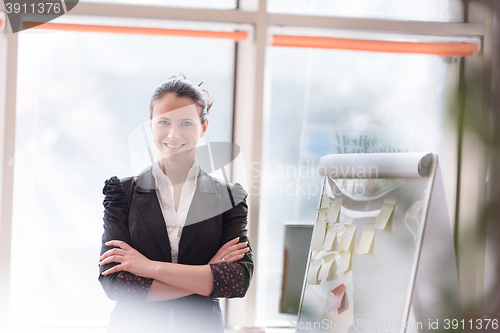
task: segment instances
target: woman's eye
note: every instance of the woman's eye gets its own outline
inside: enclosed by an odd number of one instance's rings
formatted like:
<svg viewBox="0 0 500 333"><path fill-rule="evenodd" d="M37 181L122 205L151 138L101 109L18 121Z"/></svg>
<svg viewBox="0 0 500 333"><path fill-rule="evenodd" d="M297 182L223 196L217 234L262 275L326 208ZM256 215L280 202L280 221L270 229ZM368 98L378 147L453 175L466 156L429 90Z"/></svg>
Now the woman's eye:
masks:
<svg viewBox="0 0 500 333"><path fill-rule="evenodd" d="M159 121L158 124L166 125L170 124L166 121Z"/></svg>
<svg viewBox="0 0 500 333"><path fill-rule="evenodd" d="M183 122L182 125L185 126L190 126L193 124L190 122Z"/></svg>

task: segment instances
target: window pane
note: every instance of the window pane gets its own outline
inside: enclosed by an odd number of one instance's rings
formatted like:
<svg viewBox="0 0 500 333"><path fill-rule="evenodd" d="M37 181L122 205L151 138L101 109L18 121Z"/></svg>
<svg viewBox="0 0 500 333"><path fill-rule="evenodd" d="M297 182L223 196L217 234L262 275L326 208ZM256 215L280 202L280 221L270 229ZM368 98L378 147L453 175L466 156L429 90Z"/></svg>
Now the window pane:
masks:
<svg viewBox="0 0 500 333"><path fill-rule="evenodd" d="M347 1L337 0L268 0L268 11L279 13L289 13L311 15L327 15L347 17L372 18L402 20L435 21L462 21L462 4L461 0L351 0Z"/></svg>
<svg viewBox="0 0 500 333"><path fill-rule="evenodd" d="M183 73L196 84L204 80L203 86L215 100L206 137L210 141L231 141L234 52L234 42L227 40L93 33L35 31L19 34L18 84L12 249L11 301L10 316L11 325L61 325L105 325L114 303L107 299L97 279L99 251L101 246L104 180L114 175L124 177L134 175L129 151L129 139L136 128L148 119L149 100L154 87L174 74Z"/></svg>
<svg viewBox="0 0 500 333"><path fill-rule="evenodd" d="M185 0L181 1L177 0L81 0L81 2L89 2L112 3L132 4L145 5L157 5L161 6L182 7L204 8L217 9L236 9L236 0L213 0L209 1L205 0Z"/></svg>
<svg viewBox="0 0 500 333"><path fill-rule="evenodd" d="M266 61L268 82L266 86L267 105L264 116L263 146L259 225L259 253L257 267L259 273L257 307L258 325L288 325L297 317L279 313L284 259L285 229L287 225L313 225L316 218L322 180L317 169L319 158L328 154L390 152L414 152L427 151L443 153L445 75L449 67L456 68L456 59L444 58L436 56L311 49L285 48L269 48ZM299 263L293 258L287 258L288 266L293 263L295 271L300 271Z"/></svg>

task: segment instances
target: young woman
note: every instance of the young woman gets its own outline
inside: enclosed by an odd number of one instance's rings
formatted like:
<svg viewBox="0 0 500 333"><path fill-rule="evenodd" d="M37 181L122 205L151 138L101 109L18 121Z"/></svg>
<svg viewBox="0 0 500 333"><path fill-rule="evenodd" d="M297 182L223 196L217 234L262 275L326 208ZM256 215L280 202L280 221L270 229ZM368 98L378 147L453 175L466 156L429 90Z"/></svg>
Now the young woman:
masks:
<svg viewBox="0 0 500 333"><path fill-rule="evenodd" d="M219 297L243 297L248 289L253 270L253 256L247 236L247 207L245 199L247 194L240 184L226 184L202 171L195 157L199 138L204 136L209 122L207 116L212 103L207 101L208 93L184 78L172 77L155 88L150 103L149 115L151 132L159 154L155 162L138 176L120 179L112 177L106 181L103 190L104 198L104 230L102 242L99 280L108 297L117 301L108 325L108 332L224 332Z"/></svg>

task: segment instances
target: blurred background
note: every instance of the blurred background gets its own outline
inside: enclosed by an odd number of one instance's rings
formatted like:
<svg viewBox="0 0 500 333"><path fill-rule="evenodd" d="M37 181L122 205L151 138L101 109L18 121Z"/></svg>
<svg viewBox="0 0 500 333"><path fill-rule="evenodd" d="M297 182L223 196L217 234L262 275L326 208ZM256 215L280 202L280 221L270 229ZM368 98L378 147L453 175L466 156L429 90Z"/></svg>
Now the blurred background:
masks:
<svg viewBox="0 0 500 333"><path fill-rule="evenodd" d="M180 72L206 89L214 99L206 142L235 142L241 149L240 161L227 170L233 182L243 183L249 194L249 234L257 266L248 296L223 302L227 329L237 326L265 326L267 332L290 332L290 322L296 320L296 306L285 303L301 291L284 285L298 276L287 273L286 255L290 241L308 249L307 232L314 224L322 180L316 170L320 157L329 154L392 152L434 152L439 155L457 258L462 310L466 318L500 318L499 259L500 203L500 1L486 0L127 0L80 1L71 11L53 21L13 34L2 2L0 6L0 103L1 199L0 214L0 329L15 332L104 332L114 302L107 299L97 280L102 227L102 188L106 178L133 175L130 134L147 120L150 95L157 84ZM21 25L38 20L24 15ZM303 231L292 232L292 225Z"/></svg>

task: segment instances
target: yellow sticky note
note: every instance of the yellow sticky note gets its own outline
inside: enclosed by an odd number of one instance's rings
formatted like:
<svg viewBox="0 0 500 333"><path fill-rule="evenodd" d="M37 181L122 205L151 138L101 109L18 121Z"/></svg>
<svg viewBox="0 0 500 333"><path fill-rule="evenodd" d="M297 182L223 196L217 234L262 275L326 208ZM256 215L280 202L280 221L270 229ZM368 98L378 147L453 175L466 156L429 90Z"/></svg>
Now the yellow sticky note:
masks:
<svg viewBox="0 0 500 333"><path fill-rule="evenodd" d="M357 249L356 253L359 254L366 254L368 253L374 237L375 231L376 230L372 227L363 227L363 232L361 236L360 242Z"/></svg>
<svg viewBox="0 0 500 333"><path fill-rule="evenodd" d="M329 197L322 197L321 202L320 208L329 208L330 206L330 201L331 201Z"/></svg>
<svg viewBox="0 0 500 333"><path fill-rule="evenodd" d="M313 234L311 242L311 250L314 251L321 251L323 247L323 244L326 232L326 217L324 213L320 212L319 212L318 216L318 220L314 228Z"/></svg>
<svg viewBox="0 0 500 333"><path fill-rule="evenodd" d="M339 251L339 252L336 256L337 268L337 272L338 274L346 272L349 268L351 255L351 251Z"/></svg>
<svg viewBox="0 0 500 333"><path fill-rule="evenodd" d="M347 224L344 225L345 229L344 232L340 240L338 248L343 251L349 251L350 246L355 233L356 227L355 225Z"/></svg>
<svg viewBox="0 0 500 333"><path fill-rule="evenodd" d="M327 216L327 220L330 224L331 223L337 222L341 207L343 199L343 197L337 197L331 202Z"/></svg>
<svg viewBox="0 0 500 333"><path fill-rule="evenodd" d="M395 206L396 202L396 199L395 198L387 197L386 197L384 201L384 203L386 203L390 205Z"/></svg>
<svg viewBox="0 0 500 333"><path fill-rule="evenodd" d="M390 198L385 198L381 211L377 217L374 226L375 228L383 230L387 224L392 215L393 211L395 207L396 199Z"/></svg>
<svg viewBox="0 0 500 333"><path fill-rule="evenodd" d="M318 209L317 209L319 213L323 213L326 217L327 212L328 214L329 208L320 208Z"/></svg>
<svg viewBox="0 0 500 333"><path fill-rule="evenodd" d="M318 280L318 277L319 271L321 267L321 263L322 259L318 258L319 259L311 259L310 262L309 270L307 276L307 283L313 285L319 284L320 280Z"/></svg>
<svg viewBox="0 0 500 333"><path fill-rule="evenodd" d="M332 225L327 226L326 236L323 245L323 250L330 251L334 249L334 242L336 237L338 225L336 224Z"/></svg>
<svg viewBox="0 0 500 333"><path fill-rule="evenodd" d="M334 275L334 266L333 264L335 260L335 257L336 253L326 253L322 258L322 262L320 272L319 270L318 280L320 280L331 277Z"/></svg>

